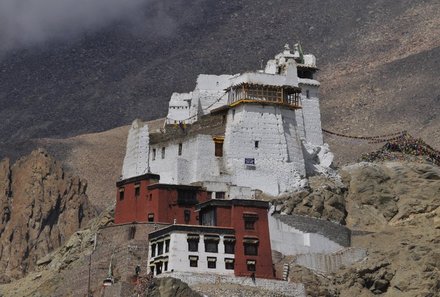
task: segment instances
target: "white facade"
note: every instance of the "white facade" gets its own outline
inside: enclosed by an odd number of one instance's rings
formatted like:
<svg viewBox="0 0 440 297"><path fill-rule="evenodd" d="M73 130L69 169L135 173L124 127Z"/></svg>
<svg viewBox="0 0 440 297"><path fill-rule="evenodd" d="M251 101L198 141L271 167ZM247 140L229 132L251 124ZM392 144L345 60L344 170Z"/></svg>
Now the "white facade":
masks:
<svg viewBox="0 0 440 297"><path fill-rule="evenodd" d="M172 126L153 133L167 134L167 129L183 129L178 137L171 137L164 141L151 142L147 126L135 121L129 133L122 175L123 180L149 171L160 175L161 183L182 184L200 184L212 192L224 189L227 198L243 198L247 195L260 191L273 195L298 189L305 184L304 179L319 159L309 157L310 146L318 148L323 145L319 104L319 82L311 78L298 77L299 69L315 71L315 59L313 55L302 55L297 47L293 52L286 46L284 51L268 62L264 71L233 75L199 75L194 92L180 94L174 93L170 101L170 107L165 123ZM296 109L261 98L250 103L234 104L228 105L228 90L243 84L296 89L301 88L301 109ZM189 134L185 132L200 121L202 116L210 118L211 111L223 107L225 111L222 134L218 135L201 130L194 134ZM216 156L216 146L214 138L219 136L223 138L222 156Z"/></svg>
<svg viewBox="0 0 440 297"><path fill-rule="evenodd" d="M175 272L212 273L226 275L234 275L233 262L236 255L225 252L225 235L219 235L218 248L218 252L205 252L205 237L208 235L198 234L199 238L197 251L189 251L188 246L188 235L192 233L171 232L162 238L158 238L150 241L149 256L149 264L152 269L154 266L154 275L157 275L156 265L161 262L162 268L161 273L174 271ZM159 254L157 246L158 242L164 242L164 252ZM165 241L169 239L169 248L167 252L165 252ZM212 262L215 261L214 268L208 268L208 262ZM191 266L189 261L196 259L196 267ZM228 269L226 269L226 262L232 262L232 266ZM155 256L151 256L153 250L152 246L156 247Z"/></svg>

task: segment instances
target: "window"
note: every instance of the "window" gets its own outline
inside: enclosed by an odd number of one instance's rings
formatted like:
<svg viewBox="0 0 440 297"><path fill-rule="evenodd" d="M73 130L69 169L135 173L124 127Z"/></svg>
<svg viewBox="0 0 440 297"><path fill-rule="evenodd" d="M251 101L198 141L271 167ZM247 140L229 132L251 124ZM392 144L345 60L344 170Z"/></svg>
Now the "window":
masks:
<svg viewBox="0 0 440 297"><path fill-rule="evenodd" d="M190 267L198 267L198 256L189 256L189 261Z"/></svg>
<svg viewBox="0 0 440 297"><path fill-rule="evenodd" d="M170 240L171 239L167 239L166 241L165 239L165 253L168 253L169 252Z"/></svg>
<svg viewBox="0 0 440 297"><path fill-rule="evenodd" d="M151 247L151 257L155 257L156 253L156 244L152 244Z"/></svg>
<svg viewBox="0 0 440 297"><path fill-rule="evenodd" d="M310 91L308 90L306 90L306 98L310 99L308 98L310 98Z"/></svg>
<svg viewBox="0 0 440 297"><path fill-rule="evenodd" d="M259 242L257 238L247 238L245 237L243 241L244 245L244 254L247 255L258 255L258 244Z"/></svg>
<svg viewBox="0 0 440 297"><path fill-rule="evenodd" d="M194 205L198 203L197 196L197 192L193 190L178 190L177 204L182 205L190 206Z"/></svg>
<svg viewBox="0 0 440 297"><path fill-rule="evenodd" d="M245 229L248 230L254 230L255 228L255 220L246 220L245 218Z"/></svg>
<svg viewBox="0 0 440 297"><path fill-rule="evenodd" d="M232 120L234 120L235 116L235 109L233 109L232 112Z"/></svg>
<svg viewBox="0 0 440 297"><path fill-rule="evenodd" d="M149 213L148 216L148 222L154 222L154 213Z"/></svg>
<svg viewBox="0 0 440 297"><path fill-rule="evenodd" d="M247 266L247 270L250 272L255 272L256 270L256 261L254 260L247 260L246 262Z"/></svg>
<svg viewBox="0 0 440 297"><path fill-rule="evenodd" d="M197 234L188 234L187 238L188 246L188 251L193 252L197 252L198 250L199 239L199 235Z"/></svg>
<svg viewBox="0 0 440 297"><path fill-rule="evenodd" d="M225 192L216 192L215 194L215 198L218 199L225 199Z"/></svg>
<svg viewBox="0 0 440 297"><path fill-rule="evenodd" d="M156 151L155 147L152 151L152 160L155 160L156 158Z"/></svg>
<svg viewBox="0 0 440 297"><path fill-rule="evenodd" d="M164 262L164 271L168 271L168 262Z"/></svg>
<svg viewBox="0 0 440 297"><path fill-rule="evenodd" d="M211 269L215 269L216 267L216 257L207 257L207 267Z"/></svg>
<svg viewBox="0 0 440 297"><path fill-rule="evenodd" d="M185 210L184 211L184 220L187 225L190 221L190 217L191 211L187 209Z"/></svg>
<svg viewBox="0 0 440 297"><path fill-rule="evenodd" d="M157 243L158 249L157 254L159 255L163 254L163 252L164 242L162 241L163 242L159 242Z"/></svg>
<svg viewBox="0 0 440 297"><path fill-rule="evenodd" d="M224 241L225 253L228 254L234 254L235 252L235 238L233 237L224 237Z"/></svg>
<svg viewBox="0 0 440 297"><path fill-rule="evenodd" d="M141 184L137 183L135 185L135 195L137 198L140 194L140 185Z"/></svg>
<svg viewBox="0 0 440 297"><path fill-rule="evenodd" d="M207 194L207 198L208 200L212 199L212 192L208 191Z"/></svg>
<svg viewBox="0 0 440 297"><path fill-rule="evenodd" d="M124 200L124 188L120 188L119 191L119 200L122 200L120 201Z"/></svg>
<svg viewBox="0 0 440 297"><path fill-rule="evenodd" d="M179 143L178 148L178 155L181 156L182 154L182 143Z"/></svg>
<svg viewBox="0 0 440 297"><path fill-rule="evenodd" d="M162 147L161 152L161 158L164 159L165 157L165 147Z"/></svg>
<svg viewBox="0 0 440 297"><path fill-rule="evenodd" d="M244 224L245 230L255 230L255 223L258 219L258 214L254 213L245 213L243 214Z"/></svg>
<svg viewBox="0 0 440 297"><path fill-rule="evenodd" d="M259 141L255 141L254 143L254 147L257 148L259 148Z"/></svg>
<svg viewBox="0 0 440 297"><path fill-rule="evenodd" d="M205 236L205 241L204 239L205 247L205 252L218 253L218 247L219 237L217 236Z"/></svg>
<svg viewBox="0 0 440 297"><path fill-rule="evenodd" d="M223 155L223 142L216 142L215 145L215 156L218 157L222 157Z"/></svg>
<svg viewBox="0 0 440 297"><path fill-rule="evenodd" d="M225 259L225 269L228 270L233 270L234 268L234 259L226 258Z"/></svg>

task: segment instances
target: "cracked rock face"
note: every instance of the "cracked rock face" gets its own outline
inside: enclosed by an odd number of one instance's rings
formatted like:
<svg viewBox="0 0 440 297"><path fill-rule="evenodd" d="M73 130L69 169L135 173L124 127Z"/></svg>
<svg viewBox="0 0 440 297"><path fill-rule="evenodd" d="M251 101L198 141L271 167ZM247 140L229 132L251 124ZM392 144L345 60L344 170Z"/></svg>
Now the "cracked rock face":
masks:
<svg viewBox="0 0 440 297"><path fill-rule="evenodd" d="M77 177L67 176L60 165L45 152L41 150L36 150L29 155L19 160L12 166L7 158L0 163L0 282L5 282L22 277L28 272L34 270L37 261L55 249L59 247L76 231L87 223L94 213L90 205L86 194L87 182Z"/></svg>

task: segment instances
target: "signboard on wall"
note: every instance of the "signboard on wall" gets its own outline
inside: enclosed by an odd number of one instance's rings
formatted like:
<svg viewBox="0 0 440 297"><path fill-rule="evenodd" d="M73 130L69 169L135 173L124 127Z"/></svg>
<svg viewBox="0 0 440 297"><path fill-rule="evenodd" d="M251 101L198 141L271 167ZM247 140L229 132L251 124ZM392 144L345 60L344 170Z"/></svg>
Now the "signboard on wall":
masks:
<svg viewBox="0 0 440 297"><path fill-rule="evenodd" d="M245 165L255 165L255 159L253 158L245 158Z"/></svg>

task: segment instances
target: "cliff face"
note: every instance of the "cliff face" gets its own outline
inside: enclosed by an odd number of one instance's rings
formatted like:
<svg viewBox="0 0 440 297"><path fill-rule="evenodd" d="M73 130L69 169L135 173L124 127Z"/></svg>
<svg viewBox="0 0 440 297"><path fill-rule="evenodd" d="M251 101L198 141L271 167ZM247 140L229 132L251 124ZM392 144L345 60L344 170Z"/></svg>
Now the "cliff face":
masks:
<svg viewBox="0 0 440 297"><path fill-rule="evenodd" d="M87 182L77 177L67 176L59 163L42 150L38 150L19 160L13 166L7 158L0 162L0 276L0 282L4 282L21 277L34 269L38 260L61 245L76 231L85 225L94 214L86 194Z"/></svg>

